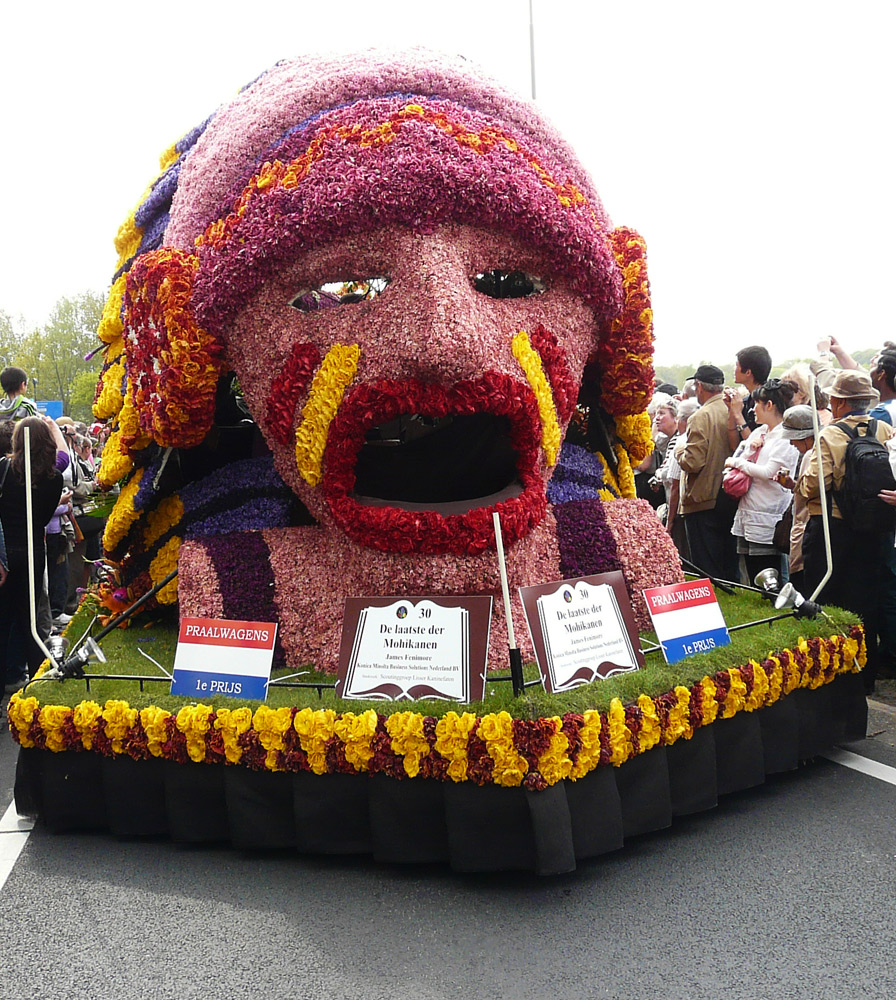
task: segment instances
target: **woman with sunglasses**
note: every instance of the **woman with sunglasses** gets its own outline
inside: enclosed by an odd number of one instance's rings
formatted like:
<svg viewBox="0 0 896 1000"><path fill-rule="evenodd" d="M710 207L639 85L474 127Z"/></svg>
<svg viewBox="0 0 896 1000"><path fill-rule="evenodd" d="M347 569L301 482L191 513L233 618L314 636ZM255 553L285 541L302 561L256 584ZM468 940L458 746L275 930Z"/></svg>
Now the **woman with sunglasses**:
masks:
<svg viewBox="0 0 896 1000"><path fill-rule="evenodd" d="M793 383L772 377L753 391L757 427L726 462L726 466L741 470L751 477L750 489L740 498L731 533L736 536L738 553L744 556L749 582L753 582L759 572L768 568L780 569L781 556L773 544L775 526L788 507L792 495L776 479L781 470L792 475L799 457L797 451L782 433L781 424L784 412L791 406L797 386Z"/></svg>

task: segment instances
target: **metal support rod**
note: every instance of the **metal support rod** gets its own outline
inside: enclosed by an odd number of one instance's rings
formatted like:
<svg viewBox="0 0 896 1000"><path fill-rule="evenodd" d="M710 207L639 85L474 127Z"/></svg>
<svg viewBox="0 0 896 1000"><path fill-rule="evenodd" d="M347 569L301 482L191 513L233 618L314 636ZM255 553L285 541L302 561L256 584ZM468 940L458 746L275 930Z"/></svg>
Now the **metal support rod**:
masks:
<svg viewBox="0 0 896 1000"><path fill-rule="evenodd" d="M36 568L34 562L34 539L32 477L30 427L23 426L25 454L26 524L28 555L30 628L33 639L54 667L59 666L39 634L37 626L36 589Z"/></svg>
<svg viewBox="0 0 896 1000"><path fill-rule="evenodd" d="M832 575L833 566L829 518L827 506L827 494L822 461L820 438L820 428L817 409L815 404L816 394L816 377L810 370L809 379L809 395L812 412L815 454L823 530L827 567L826 573L815 589L809 599L814 602Z"/></svg>
<svg viewBox="0 0 896 1000"><path fill-rule="evenodd" d="M791 617L796 617L796 611L792 610L782 614L733 626L728 627L728 633L759 625L769 623Z"/></svg>
<svg viewBox="0 0 896 1000"><path fill-rule="evenodd" d="M174 569L161 581L157 584L117 617L112 620L94 637L94 641L98 642L121 624L121 623L129 618L152 597L172 580L177 576L178 570Z"/></svg>

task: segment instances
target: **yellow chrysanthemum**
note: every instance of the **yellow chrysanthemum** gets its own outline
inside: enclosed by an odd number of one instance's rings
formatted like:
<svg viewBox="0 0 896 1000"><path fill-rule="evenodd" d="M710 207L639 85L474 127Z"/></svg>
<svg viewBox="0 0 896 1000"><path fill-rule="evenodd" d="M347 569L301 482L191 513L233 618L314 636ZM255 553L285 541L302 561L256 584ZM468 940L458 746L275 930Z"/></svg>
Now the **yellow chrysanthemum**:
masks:
<svg viewBox="0 0 896 1000"><path fill-rule="evenodd" d="M91 750L96 734L98 722L102 714L102 707L93 700L86 700L75 706L73 713L73 723L80 737L84 750Z"/></svg>
<svg viewBox="0 0 896 1000"><path fill-rule="evenodd" d="M600 761L600 738L602 726L601 713L596 710L587 710L583 715L584 723L580 731L580 736L582 744L575 763L570 773L570 779L575 780L588 774L598 766Z"/></svg>
<svg viewBox="0 0 896 1000"><path fill-rule="evenodd" d="M238 764L242 758L243 750L238 741L239 737L249 730L252 724L252 711L247 707L241 707L235 710L225 709L218 709L214 725L221 733L225 754L225 758L229 764Z"/></svg>
<svg viewBox="0 0 896 1000"><path fill-rule="evenodd" d="M326 773L327 769L325 751L326 742L335 735L335 727L336 713L329 709L315 711L308 707L296 713L293 725L300 738L300 745L307 755L312 771L318 774Z"/></svg>
<svg viewBox="0 0 896 1000"><path fill-rule="evenodd" d="M610 762L615 766L619 766L627 761L633 755L633 747L631 733L625 721L625 710L619 698L613 698L607 714L610 751Z"/></svg>
<svg viewBox="0 0 896 1000"><path fill-rule="evenodd" d="M405 771L411 777L415 777L419 773L420 761L428 755L431 750L424 734L423 715L413 712L403 712L390 715L386 721L386 729L389 734L393 751L404 758L403 763Z"/></svg>

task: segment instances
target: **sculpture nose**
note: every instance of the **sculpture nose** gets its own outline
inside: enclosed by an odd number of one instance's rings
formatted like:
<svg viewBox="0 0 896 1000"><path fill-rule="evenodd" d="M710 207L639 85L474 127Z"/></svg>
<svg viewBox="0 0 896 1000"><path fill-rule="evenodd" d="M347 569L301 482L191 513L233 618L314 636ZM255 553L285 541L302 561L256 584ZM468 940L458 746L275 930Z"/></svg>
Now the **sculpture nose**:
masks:
<svg viewBox="0 0 896 1000"><path fill-rule="evenodd" d="M399 265L394 270L390 287L375 310L371 310L368 353L375 361L376 377L413 378L443 383L476 377L495 364L504 341L504 352L509 356L513 331L502 330L489 299L474 290L464 249L446 234L407 233Z"/></svg>

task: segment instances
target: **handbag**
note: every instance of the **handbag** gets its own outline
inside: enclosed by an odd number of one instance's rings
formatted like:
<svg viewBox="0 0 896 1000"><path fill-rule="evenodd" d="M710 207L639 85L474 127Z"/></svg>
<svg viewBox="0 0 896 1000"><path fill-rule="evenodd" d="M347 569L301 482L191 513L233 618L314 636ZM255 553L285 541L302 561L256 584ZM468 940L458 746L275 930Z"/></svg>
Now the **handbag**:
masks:
<svg viewBox="0 0 896 1000"><path fill-rule="evenodd" d="M791 535L793 524L793 504L792 501L777 523L774 530L772 543L775 549L785 554L789 554L791 546Z"/></svg>
<svg viewBox="0 0 896 1000"><path fill-rule="evenodd" d="M738 499L746 495L752 483L752 477L742 470L733 467L729 467L724 471L722 482L722 489L730 496Z"/></svg>
<svg viewBox="0 0 896 1000"><path fill-rule="evenodd" d="M743 470L728 466L724 471L722 479L722 489L730 496L738 499L746 495L752 485L753 477ZM763 433L754 443L748 452L745 452L743 456L746 461L753 462L757 459L764 443L765 437Z"/></svg>

